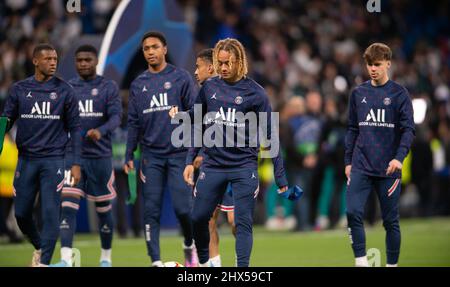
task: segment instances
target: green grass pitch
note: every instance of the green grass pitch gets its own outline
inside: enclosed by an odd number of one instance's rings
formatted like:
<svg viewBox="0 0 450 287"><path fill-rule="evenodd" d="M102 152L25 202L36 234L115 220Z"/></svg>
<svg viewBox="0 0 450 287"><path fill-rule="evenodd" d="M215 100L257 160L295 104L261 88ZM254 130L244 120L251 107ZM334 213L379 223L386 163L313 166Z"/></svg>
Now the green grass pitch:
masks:
<svg viewBox="0 0 450 287"><path fill-rule="evenodd" d="M254 231L254 242L250 265L253 266L353 266L353 258L347 232L343 230L298 233L290 232L269 232L257 226ZM399 266L450 266L450 218L434 218L432 219L409 219L401 220L402 242ZM113 244L113 266L150 266L150 261L146 254L144 238L123 239L115 238ZM32 248L29 243L14 245L0 244L0 266L27 266L31 260ZM81 266L98 266L100 251L100 240L96 234L78 234L75 239L74 247L78 248L81 253ZM163 232L160 241L163 261L176 261L183 263L182 243L181 236L175 233ZM220 243L222 262L224 266L233 266L235 261L234 248L234 239L225 223L220 230ZM378 223L375 227L366 229L367 248L378 248L381 253L381 266L385 266L385 233L382 225ZM59 260L59 244L53 256L53 264Z"/></svg>

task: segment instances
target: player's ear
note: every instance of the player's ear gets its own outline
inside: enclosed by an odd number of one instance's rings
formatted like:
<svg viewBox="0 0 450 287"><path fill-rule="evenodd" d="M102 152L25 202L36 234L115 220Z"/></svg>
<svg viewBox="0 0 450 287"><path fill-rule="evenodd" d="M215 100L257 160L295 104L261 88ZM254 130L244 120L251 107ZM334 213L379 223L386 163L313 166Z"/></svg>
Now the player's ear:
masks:
<svg viewBox="0 0 450 287"><path fill-rule="evenodd" d="M389 69L391 66L391 61L389 61L391 60L387 61L387 68Z"/></svg>
<svg viewBox="0 0 450 287"><path fill-rule="evenodd" d="M38 64L38 60L39 62L38 56L34 56L36 57L33 57L32 61L34 66L37 66Z"/></svg>
<svg viewBox="0 0 450 287"><path fill-rule="evenodd" d="M214 74L214 68L213 64L209 64L208 67L208 73L210 74Z"/></svg>
<svg viewBox="0 0 450 287"><path fill-rule="evenodd" d="M167 46L163 46L164 55L167 55Z"/></svg>

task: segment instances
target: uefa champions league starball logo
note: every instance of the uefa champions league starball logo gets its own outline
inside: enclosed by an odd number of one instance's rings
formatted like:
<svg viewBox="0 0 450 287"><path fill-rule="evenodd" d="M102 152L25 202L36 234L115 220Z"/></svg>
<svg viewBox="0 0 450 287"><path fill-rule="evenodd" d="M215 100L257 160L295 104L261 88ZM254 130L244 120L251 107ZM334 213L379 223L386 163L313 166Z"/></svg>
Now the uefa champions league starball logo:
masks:
<svg viewBox="0 0 450 287"><path fill-rule="evenodd" d="M237 105L239 105L243 102L243 98L241 96L237 96L234 101Z"/></svg>
<svg viewBox="0 0 450 287"><path fill-rule="evenodd" d="M81 12L81 0L68 0L66 4L66 8L67 12L72 13L76 12L79 13Z"/></svg>
<svg viewBox="0 0 450 287"><path fill-rule="evenodd" d="M381 11L381 0L368 0L366 4L366 8L369 13L373 13L375 12L380 13Z"/></svg>

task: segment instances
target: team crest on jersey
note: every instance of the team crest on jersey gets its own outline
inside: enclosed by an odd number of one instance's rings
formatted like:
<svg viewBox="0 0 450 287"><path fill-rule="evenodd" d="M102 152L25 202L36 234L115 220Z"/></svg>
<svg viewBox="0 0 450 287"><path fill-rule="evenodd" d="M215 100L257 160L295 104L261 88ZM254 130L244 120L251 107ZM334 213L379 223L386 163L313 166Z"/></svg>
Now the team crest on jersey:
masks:
<svg viewBox="0 0 450 287"><path fill-rule="evenodd" d="M199 180L204 180L205 178L205 172L201 172L199 175Z"/></svg>
<svg viewBox="0 0 450 287"><path fill-rule="evenodd" d="M169 82L165 82L164 85L164 89L169 90L172 86L173 85Z"/></svg>
<svg viewBox="0 0 450 287"><path fill-rule="evenodd" d="M243 98L241 96L237 96L234 101L237 105L239 105L243 102Z"/></svg>
<svg viewBox="0 0 450 287"><path fill-rule="evenodd" d="M98 94L98 90L99 89L95 88L91 90L91 95L93 96L97 96Z"/></svg>
<svg viewBox="0 0 450 287"><path fill-rule="evenodd" d="M384 98L383 102L385 106L386 105L390 105L391 103L391 99L389 98Z"/></svg>
<svg viewBox="0 0 450 287"><path fill-rule="evenodd" d="M50 92L50 99L52 100L56 100L57 99L57 95L56 92L52 92L51 94Z"/></svg>

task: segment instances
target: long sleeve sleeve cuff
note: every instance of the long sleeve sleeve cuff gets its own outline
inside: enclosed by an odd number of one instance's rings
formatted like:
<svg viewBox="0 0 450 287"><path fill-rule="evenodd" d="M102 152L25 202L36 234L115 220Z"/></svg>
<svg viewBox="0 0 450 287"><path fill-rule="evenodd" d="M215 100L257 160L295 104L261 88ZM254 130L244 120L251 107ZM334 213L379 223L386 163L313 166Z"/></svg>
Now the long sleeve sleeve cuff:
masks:
<svg viewBox="0 0 450 287"><path fill-rule="evenodd" d="M282 176L277 178L276 177L275 181L278 187L280 188L284 186L287 186L288 184L288 183L287 179L285 175Z"/></svg>

